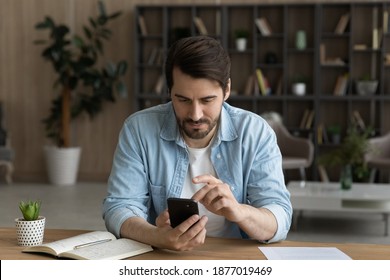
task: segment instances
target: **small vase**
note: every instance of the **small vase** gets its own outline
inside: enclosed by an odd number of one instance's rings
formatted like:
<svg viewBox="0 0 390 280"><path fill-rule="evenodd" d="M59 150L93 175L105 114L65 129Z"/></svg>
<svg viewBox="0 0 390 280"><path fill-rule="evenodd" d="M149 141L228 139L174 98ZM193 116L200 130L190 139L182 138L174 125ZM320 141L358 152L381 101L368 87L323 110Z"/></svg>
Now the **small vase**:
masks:
<svg viewBox="0 0 390 280"><path fill-rule="evenodd" d="M352 185L352 180L353 182L352 175L352 169L351 165L348 165L344 166L341 172L340 181L342 191L343 190L347 190L351 189Z"/></svg>
<svg viewBox="0 0 390 280"><path fill-rule="evenodd" d="M306 35L305 31L302 30L298 30L296 34L296 39L295 41L296 47L298 50L302 50L306 49Z"/></svg>
<svg viewBox="0 0 390 280"><path fill-rule="evenodd" d="M245 38L237 38L236 41L236 47L238 51L245 51L247 47L247 39Z"/></svg>
<svg viewBox="0 0 390 280"><path fill-rule="evenodd" d="M45 221L45 217L40 216L38 220L31 221L27 221L22 218L15 219L17 236L18 246L33 246L42 244L44 235Z"/></svg>

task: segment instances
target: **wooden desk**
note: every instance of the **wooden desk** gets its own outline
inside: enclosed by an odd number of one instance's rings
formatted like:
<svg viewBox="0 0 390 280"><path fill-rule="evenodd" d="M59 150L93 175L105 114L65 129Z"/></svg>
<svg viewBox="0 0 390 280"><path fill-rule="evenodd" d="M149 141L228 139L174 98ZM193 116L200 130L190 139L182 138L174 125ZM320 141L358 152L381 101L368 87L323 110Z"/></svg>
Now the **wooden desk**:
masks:
<svg viewBox="0 0 390 280"><path fill-rule="evenodd" d="M209 260L234 259L249 260L254 259L265 260L265 257L258 248L260 246L286 247L336 247L348 255L353 259L370 260L390 260L390 245L360 244L319 243L311 242L304 242L286 241L266 245L250 240L233 239L207 238L206 243L201 247L191 251L183 252L178 252L156 249L152 252L136 256L130 259L147 260ZM9 259L13 260L22 259L56 259L49 255L43 254L21 253L22 248L17 245L15 228L0 228L0 259L3 260ZM46 229L44 241L50 242L88 232L84 230L74 230Z"/></svg>

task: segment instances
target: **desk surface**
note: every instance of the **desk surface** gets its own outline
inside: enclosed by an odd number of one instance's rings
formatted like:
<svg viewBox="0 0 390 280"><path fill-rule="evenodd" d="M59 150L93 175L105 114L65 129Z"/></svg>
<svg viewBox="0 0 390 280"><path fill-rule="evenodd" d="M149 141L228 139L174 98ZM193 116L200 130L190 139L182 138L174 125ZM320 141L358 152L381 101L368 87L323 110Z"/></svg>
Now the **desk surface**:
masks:
<svg viewBox="0 0 390 280"><path fill-rule="evenodd" d="M306 242L286 241L265 245L252 240L208 238L204 245L192 251L178 252L156 249L154 251L133 257L130 259L147 260L193 260L238 259L247 260L254 259L265 260L265 257L258 248L260 246L286 247L336 247L348 255L353 259L372 260L390 260L390 245L364 244L351 244ZM12 260L23 259L54 259L51 255L43 254L21 253L22 247L17 245L15 228L0 228L0 259L4 260L8 259ZM88 232L84 230L74 230L46 229L44 241L50 242Z"/></svg>

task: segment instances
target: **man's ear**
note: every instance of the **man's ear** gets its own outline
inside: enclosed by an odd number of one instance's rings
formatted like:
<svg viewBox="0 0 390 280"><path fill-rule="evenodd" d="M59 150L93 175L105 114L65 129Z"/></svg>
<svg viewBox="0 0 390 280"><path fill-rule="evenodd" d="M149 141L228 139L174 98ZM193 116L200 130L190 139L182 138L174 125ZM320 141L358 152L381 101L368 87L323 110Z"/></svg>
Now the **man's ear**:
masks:
<svg viewBox="0 0 390 280"><path fill-rule="evenodd" d="M224 95L224 101L225 101L229 98L231 90L231 80L229 77L228 83L226 89L226 91Z"/></svg>

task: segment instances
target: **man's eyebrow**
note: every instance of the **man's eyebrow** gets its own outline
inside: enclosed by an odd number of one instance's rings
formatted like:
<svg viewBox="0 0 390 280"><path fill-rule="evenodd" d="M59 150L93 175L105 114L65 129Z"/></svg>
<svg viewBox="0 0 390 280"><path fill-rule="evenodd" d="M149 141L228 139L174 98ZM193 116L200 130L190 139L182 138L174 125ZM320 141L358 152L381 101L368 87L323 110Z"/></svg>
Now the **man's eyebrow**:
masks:
<svg viewBox="0 0 390 280"><path fill-rule="evenodd" d="M175 94L176 97L181 98L188 99L190 99L184 96L179 94Z"/></svg>
<svg viewBox="0 0 390 280"><path fill-rule="evenodd" d="M204 100L203 99L217 98L216 97L218 96L216 95L207 95L209 96L205 96L198 99ZM179 94L174 94L175 96L176 97L190 100L190 98L184 96Z"/></svg>

